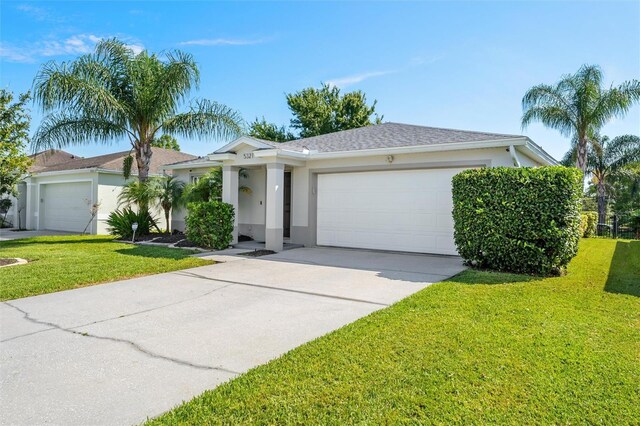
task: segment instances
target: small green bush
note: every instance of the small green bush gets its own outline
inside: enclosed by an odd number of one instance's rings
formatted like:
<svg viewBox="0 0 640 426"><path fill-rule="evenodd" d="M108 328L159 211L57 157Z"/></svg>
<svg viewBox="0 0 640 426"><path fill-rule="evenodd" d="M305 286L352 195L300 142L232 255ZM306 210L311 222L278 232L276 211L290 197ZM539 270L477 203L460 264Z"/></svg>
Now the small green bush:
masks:
<svg viewBox="0 0 640 426"><path fill-rule="evenodd" d="M151 228L154 228L159 231L155 218L150 214L148 210L144 210L140 212L136 212L128 207L121 210L116 210L110 213L106 222L108 226L108 232L113 235L123 238L128 239L133 236L132 225L134 222L138 222L138 228L135 235L147 235L151 232Z"/></svg>
<svg viewBox="0 0 640 426"><path fill-rule="evenodd" d="M581 215L580 231L581 231L580 235L584 238L588 238L592 237L596 234L596 230L598 215L596 212L583 212Z"/></svg>
<svg viewBox="0 0 640 426"><path fill-rule="evenodd" d="M560 274L576 253L580 234L580 207L582 192L582 173L577 169L558 166L532 168L487 168L468 170L453 177L453 198L454 236L458 251L467 264L476 267L521 273L545 275Z"/></svg>
<svg viewBox="0 0 640 426"><path fill-rule="evenodd" d="M235 213L232 205L224 202L214 200L203 202L192 202L187 205L188 214L186 218L186 234L188 239L192 242L202 247L209 248L214 248L219 250L227 248L232 240Z"/></svg>

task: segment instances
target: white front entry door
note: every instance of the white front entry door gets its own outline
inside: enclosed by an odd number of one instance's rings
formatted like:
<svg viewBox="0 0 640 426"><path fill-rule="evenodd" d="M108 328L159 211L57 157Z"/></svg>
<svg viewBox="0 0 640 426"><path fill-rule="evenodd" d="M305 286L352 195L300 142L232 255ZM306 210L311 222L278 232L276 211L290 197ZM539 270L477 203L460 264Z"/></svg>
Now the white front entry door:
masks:
<svg viewBox="0 0 640 426"><path fill-rule="evenodd" d="M41 186L40 203L40 228L49 230L53 230L75 232L82 232L90 221L91 217L92 186L91 182L70 182L66 183L45 184Z"/></svg>
<svg viewBox="0 0 640 426"><path fill-rule="evenodd" d="M430 169L318 174L317 203L317 245L454 255L458 254L453 239L453 228L451 182L452 177L465 169Z"/></svg>

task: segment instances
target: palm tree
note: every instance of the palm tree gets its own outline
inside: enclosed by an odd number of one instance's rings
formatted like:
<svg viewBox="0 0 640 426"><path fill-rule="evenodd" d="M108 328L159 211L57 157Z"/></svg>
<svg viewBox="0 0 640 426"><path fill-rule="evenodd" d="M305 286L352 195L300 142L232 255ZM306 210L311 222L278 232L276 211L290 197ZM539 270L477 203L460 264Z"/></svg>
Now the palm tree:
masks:
<svg viewBox="0 0 640 426"><path fill-rule="evenodd" d="M142 181L130 181L123 187L118 197L118 201L120 205L126 205L128 208L135 204L138 208L138 212L148 210L149 205L153 204L158 197L158 193L157 188L153 181L154 180Z"/></svg>
<svg viewBox="0 0 640 426"><path fill-rule="evenodd" d="M605 223L609 191L609 178L628 175L629 171L628 166L633 163L640 162L640 137L633 135L624 135L616 137L611 140L606 136L601 138L597 137L592 140L592 144L588 150L586 173L592 176L592 181L596 188L598 211L598 223ZM562 162L566 165L574 164L577 153L577 140L571 149L565 156Z"/></svg>
<svg viewBox="0 0 640 426"><path fill-rule="evenodd" d="M522 125L524 129L533 121L539 121L546 126L557 130L566 136L571 136L577 140L577 153L575 161L575 166L587 174L587 147L603 126L614 117L622 117L636 101L640 100L640 81L636 80L627 81L618 86L607 89L603 87L603 74L598 66L590 65L583 65L576 74L563 76L559 82L554 85L540 84L529 89L523 98L522 103L523 108Z"/></svg>
<svg viewBox="0 0 640 426"><path fill-rule="evenodd" d="M129 139L134 153L140 181L145 181L148 177L152 154L151 143L159 133L176 136L207 138L225 138L237 136L242 132L242 122L239 114L228 107L208 100L198 100L191 102L189 111L179 113L179 108L191 90L199 86L199 73L196 63L191 55L180 51L171 51L164 53L163 57L143 51L137 55L123 43L115 39L98 42L94 53L86 54L71 62L57 63L53 61L42 66L34 81L34 98L48 115L44 118L32 141L35 151L50 147L61 148L70 145L92 143L110 143L116 140Z"/></svg>
<svg viewBox="0 0 640 426"><path fill-rule="evenodd" d="M172 209L181 205L184 203L184 197L185 183L172 176L168 176L153 180L154 191L160 207L164 210L167 227L167 233L171 233L170 218L170 214Z"/></svg>

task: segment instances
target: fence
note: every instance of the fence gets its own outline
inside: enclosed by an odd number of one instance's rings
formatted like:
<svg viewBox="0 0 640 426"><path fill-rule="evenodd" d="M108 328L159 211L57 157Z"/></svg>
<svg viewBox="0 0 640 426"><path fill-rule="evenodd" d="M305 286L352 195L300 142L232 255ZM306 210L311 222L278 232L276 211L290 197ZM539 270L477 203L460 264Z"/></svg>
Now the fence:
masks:
<svg viewBox="0 0 640 426"><path fill-rule="evenodd" d="M607 215L606 220L597 224L597 235L603 237L629 239L640 239L640 216L636 215L617 215Z"/></svg>

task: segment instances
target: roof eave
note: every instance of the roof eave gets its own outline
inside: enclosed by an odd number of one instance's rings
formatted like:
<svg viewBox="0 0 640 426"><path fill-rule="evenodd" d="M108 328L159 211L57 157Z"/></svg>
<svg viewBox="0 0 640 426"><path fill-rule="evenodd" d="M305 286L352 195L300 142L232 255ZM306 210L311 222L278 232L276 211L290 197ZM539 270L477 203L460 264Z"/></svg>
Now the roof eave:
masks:
<svg viewBox="0 0 640 426"><path fill-rule="evenodd" d="M493 140L443 143L430 145L417 145L398 147L376 148L361 150L344 151L322 152L311 152L307 158L310 160L317 159L342 158L376 155L407 154L413 153L428 152L451 151L457 150L476 149L503 147L513 145L526 145L527 137L518 137L516 138L508 138Z"/></svg>

